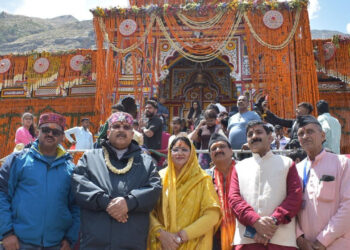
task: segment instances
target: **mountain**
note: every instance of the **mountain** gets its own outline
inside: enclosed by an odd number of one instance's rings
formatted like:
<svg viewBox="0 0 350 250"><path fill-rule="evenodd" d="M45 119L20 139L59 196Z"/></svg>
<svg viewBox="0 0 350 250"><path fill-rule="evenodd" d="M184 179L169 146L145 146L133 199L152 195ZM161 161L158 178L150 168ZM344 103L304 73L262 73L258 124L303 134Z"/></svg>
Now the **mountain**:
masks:
<svg viewBox="0 0 350 250"><path fill-rule="evenodd" d="M5 12L0 12L0 55L15 53L25 53L33 51L43 51L43 50L52 52L65 51L81 48L90 49L96 48L95 41L95 35L92 22L91 20L84 21L80 21L70 15L61 16L49 19L38 18L9 14ZM328 30L311 30L312 38L315 39L323 39L332 38L334 34L345 36L350 36L340 32Z"/></svg>
<svg viewBox="0 0 350 250"><path fill-rule="evenodd" d="M343 33L338 31L328 30L311 30L312 39L329 39L333 37L334 35L338 35L350 37L350 35L348 34Z"/></svg>
<svg viewBox="0 0 350 250"><path fill-rule="evenodd" d="M83 21L79 21L74 17L69 15L57 17L49 19L36 18L9 14L5 12L0 12L0 54L19 53L24 53L32 51L43 51L43 50L52 52L56 51L66 51L74 49L83 48L87 49L91 48L95 48L95 34L93 28L92 20Z"/></svg>

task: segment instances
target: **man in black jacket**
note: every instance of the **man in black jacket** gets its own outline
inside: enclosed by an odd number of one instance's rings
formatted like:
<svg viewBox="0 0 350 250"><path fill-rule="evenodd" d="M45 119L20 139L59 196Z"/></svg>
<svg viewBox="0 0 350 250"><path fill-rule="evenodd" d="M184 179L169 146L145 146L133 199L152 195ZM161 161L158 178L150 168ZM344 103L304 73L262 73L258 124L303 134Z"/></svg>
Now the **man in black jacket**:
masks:
<svg viewBox="0 0 350 250"><path fill-rule="evenodd" d="M290 138L290 142L294 140L298 140L297 132L299 127L297 120L298 115L299 116L308 115L313 111L313 105L307 102L302 102L298 104L296 111L296 119L284 119L277 116L268 110L267 100L262 105L263 110L266 115L264 119L266 122L270 123L275 126L275 125L279 125L283 127L291 128Z"/></svg>
<svg viewBox="0 0 350 250"><path fill-rule="evenodd" d="M148 231L149 227L149 215L156 203L161 192L161 185L160 178L150 156L142 153L140 148L136 142L132 140L133 136L132 124L133 120L132 116L123 112L115 112L108 120L109 128L107 134L107 140L102 143L102 149L88 150L79 161L73 175L73 188L77 202L81 209L81 249L87 250L128 249L146 249Z"/></svg>

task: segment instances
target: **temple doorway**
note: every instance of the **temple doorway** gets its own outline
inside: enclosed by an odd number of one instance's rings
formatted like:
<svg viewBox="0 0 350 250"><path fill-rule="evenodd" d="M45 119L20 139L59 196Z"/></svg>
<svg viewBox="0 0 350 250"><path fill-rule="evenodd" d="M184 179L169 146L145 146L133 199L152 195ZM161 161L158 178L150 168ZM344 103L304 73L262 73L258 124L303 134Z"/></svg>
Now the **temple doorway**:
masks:
<svg viewBox="0 0 350 250"><path fill-rule="evenodd" d="M169 107L170 115L170 119L174 116L186 117L193 102L198 101L202 109L205 109L210 103L214 101L216 97L219 97L220 103L227 107L228 111L235 102L236 90L234 86L234 79L231 79L230 74L231 70L229 66L225 61L218 58L208 62L202 63L198 63L190 61L184 58L181 58L177 60L174 59L172 65L170 62L168 76L160 86L159 93L167 99L166 105Z"/></svg>

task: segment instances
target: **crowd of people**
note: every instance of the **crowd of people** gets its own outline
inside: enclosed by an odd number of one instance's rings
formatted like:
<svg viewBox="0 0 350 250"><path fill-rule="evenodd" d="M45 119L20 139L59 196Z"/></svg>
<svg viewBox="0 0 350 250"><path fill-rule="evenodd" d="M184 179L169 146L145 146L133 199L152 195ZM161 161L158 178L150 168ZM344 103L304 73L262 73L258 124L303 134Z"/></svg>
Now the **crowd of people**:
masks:
<svg viewBox="0 0 350 250"><path fill-rule="evenodd" d="M67 250L77 248L89 250L126 249L192 249L237 250L264 249L341 250L350 248L350 159L340 153L341 127L337 119L330 115L327 102L322 100L317 103L318 118L312 116L313 106L303 101L298 105L295 119L283 119L269 111L267 100L261 100L253 110L249 110L250 102L247 96L239 96L237 103L237 110L229 112L216 100L202 111L199 102L194 102L185 118L174 116L169 124L169 112L164 104L164 98L159 101L152 99L145 102L144 116L139 121L121 104L113 105L111 117L101 126L96 143L89 129L89 118L81 118L81 126L66 130L66 120L64 116L54 113L41 114L36 130L33 115L25 113L22 118L22 125L16 133L16 151L7 157L0 169L0 249L10 250L27 249ZM84 154L75 165L72 161L72 157L62 145L65 138L78 150L83 150ZM249 149L251 153L233 157L233 149ZM286 136L284 128L290 128L290 137ZM273 150L288 150L274 154ZM166 133L169 126L173 135Z"/></svg>

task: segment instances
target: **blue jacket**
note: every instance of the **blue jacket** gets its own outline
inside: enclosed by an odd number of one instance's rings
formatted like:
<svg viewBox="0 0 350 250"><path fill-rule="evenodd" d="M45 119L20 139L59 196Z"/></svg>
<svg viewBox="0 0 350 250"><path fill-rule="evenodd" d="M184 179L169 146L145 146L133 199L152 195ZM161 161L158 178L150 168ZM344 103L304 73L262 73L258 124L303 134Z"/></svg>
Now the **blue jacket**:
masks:
<svg viewBox="0 0 350 250"><path fill-rule="evenodd" d="M71 193L71 177L74 165L71 161L71 157L60 145L57 150L58 153L56 159L50 164L42 154L38 151L38 141L36 141L31 148L11 154L6 160L0 170L0 239L11 230L24 243L37 245L47 247L58 245L63 239L67 239L71 244L75 243L78 237L80 222L79 207L73 204L73 196Z"/></svg>

